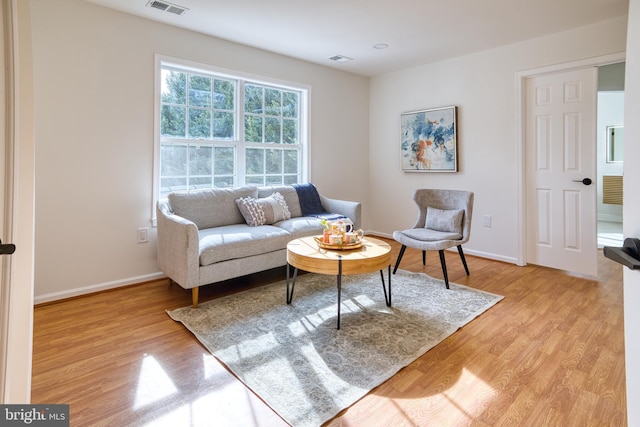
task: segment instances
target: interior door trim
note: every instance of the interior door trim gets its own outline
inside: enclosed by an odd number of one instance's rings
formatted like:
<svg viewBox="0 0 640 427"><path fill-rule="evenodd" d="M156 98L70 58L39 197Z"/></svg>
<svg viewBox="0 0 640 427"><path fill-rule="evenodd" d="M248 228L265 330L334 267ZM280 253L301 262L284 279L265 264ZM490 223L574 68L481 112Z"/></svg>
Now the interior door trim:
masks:
<svg viewBox="0 0 640 427"><path fill-rule="evenodd" d="M517 227L518 231L516 239L517 254L515 263L519 266L526 266L527 229L526 200L526 173L525 126L526 98L525 94L526 86L526 79L543 75L617 63L626 61L626 51L575 61L547 66L516 72L516 140L517 182Z"/></svg>

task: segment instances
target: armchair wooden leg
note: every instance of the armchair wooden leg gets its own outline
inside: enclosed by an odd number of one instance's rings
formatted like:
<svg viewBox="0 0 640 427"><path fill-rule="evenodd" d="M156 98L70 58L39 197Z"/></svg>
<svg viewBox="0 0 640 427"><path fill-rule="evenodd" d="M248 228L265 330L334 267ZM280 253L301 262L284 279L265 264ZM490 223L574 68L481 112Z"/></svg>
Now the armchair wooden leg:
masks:
<svg viewBox="0 0 640 427"><path fill-rule="evenodd" d="M461 245L458 245L457 248L464 267L467 275L469 275L469 270L467 266L466 260L464 255L463 250Z"/></svg>
<svg viewBox="0 0 640 427"><path fill-rule="evenodd" d="M445 283L447 289L450 289L449 284L447 270L445 258L444 250L439 250L440 259Z"/></svg>
<svg viewBox="0 0 640 427"><path fill-rule="evenodd" d="M423 250L422 253L422 258L423 266L426 265L426 250Z"/></svg>
<svg viewBox="0 0 640 427"><path fill-rule="evenodd" d="M394 267L393 274L395 274L399 266L401 260L406 249L406 245L402 245L402 246L398 255L398 257Z"/></svg>
<svg viewBox="0 0 640 427"><path fill-rule="evenodd" d="M199 287L196 287L192 288L192 300L193 308L197 308L198 307L199 291Z"/></svg>

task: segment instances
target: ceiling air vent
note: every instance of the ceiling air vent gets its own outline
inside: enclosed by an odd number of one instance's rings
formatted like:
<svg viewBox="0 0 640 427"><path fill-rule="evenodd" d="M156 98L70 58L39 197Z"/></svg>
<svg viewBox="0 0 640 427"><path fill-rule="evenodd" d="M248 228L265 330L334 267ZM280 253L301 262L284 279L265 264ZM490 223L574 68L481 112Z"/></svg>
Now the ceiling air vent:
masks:
<svg viewBox="0 0 640 427"><path fill-rule="evenodd" d="M154 0L150 0L147 4L147 6L164 11L177 15L182 15L190 9L164 1Z"/></svg>
<svg viewBox="0 0 640 427"><path fill-rule="evenodd" d="M341 63L348 62L353 60L353 58L351 58L341 55L338 54L329 58L330 60Z"/></svg>

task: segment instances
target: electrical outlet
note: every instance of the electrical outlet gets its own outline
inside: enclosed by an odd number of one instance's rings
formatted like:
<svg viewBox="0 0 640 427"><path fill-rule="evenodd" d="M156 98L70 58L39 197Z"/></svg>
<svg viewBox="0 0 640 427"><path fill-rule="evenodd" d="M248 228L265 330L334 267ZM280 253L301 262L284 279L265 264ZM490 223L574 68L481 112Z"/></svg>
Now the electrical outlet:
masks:
<svg viewBox="0 0 640 427"><path fill-rule="evenodd" d="M144 243L148 242L149 233L149 229L145 227L143 228L138 228L137 232L138 238L138 243Z"/></svg>
<svg viewBox="0 0 640 427"><path fill-rule="evenodd" d="M489 215L484 215L483 218L483 226L486 227L490 228L491 226L491 216Z"/></svg>

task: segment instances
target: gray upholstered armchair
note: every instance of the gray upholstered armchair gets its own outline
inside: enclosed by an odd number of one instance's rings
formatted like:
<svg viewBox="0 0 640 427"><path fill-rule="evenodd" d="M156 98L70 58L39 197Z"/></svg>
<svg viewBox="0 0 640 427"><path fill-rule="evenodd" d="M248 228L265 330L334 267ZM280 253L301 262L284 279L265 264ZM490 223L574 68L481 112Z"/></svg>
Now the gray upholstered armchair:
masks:
<svg viewBox="0 0 640 427"><path fill-rule="evenodd" d="M461 245L469 241L474 197L474 192L455 190L419 189L414 192L414 200L419 209L417 221L413 228L401 231L393 231L393 238L402 245L393 271L394 275L407 247L422 250L422 257L423 265L426 265L426 250L438 250L447 290L449 286L444 250L456 246L467 275L469 272Z"/></svg>

